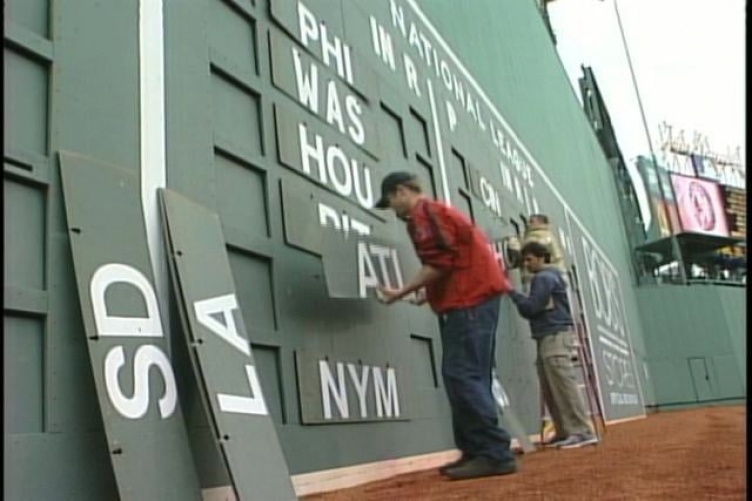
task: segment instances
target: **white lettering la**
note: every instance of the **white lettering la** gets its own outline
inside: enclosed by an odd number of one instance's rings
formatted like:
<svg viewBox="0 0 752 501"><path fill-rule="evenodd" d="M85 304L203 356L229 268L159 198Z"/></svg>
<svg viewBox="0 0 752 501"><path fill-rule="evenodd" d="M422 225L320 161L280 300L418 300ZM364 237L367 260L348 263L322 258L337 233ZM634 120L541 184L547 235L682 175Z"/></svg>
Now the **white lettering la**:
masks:
<svg viewBox="0 0 752 501"><path fill-rule="evenodd" d="M234 318L233 311L238 308L237 300L234 294L226 295L194 302L194 310L197 320L207 328L244 354L250 357L250 346L247 339L243 338L238 332ZM221 314L225 321L224 325L211 316L217 314Z"/></svg>
<svg viewBox="0 0 752 501"><path fill-rule="evenodd" d="M238 332L233 312L239 307L234 293L194 302L194 311L198 322L249 358L251 354L249 341ZM218 393L217 398L220 409L225 412L260 415L267 415L268 411L265 402L255 367L250 364L246 364L245 369L251 393L251 397ZM224 321L224 325L212 316L220 313Z"/></svg>
<svg viewBox="0 0 752 501"><path fill-rule="evenodd" d="M225 412L260 415L267 415L268 411L265 402L255 367L246 363L245 369L252 395L251 397L232 395L220 393L217 394L218 403L221 410Z"/></svg>

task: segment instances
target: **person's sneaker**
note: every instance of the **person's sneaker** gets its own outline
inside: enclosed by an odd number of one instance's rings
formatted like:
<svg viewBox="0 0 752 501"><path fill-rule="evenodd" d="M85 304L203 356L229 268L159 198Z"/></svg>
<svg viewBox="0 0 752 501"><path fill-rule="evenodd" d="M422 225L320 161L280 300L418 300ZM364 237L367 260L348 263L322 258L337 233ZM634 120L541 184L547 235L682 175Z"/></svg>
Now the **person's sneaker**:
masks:
<svg viewBox="0 0 752 501"><path fill-rule="evenodd" d="M452 480L456 480L476 478L490 476L511 474L517 472L517 461L513 459L505 461L494 460L483 456L473 458L461 465L447 470L446 475Z"/></svg>
<svg viewBox="0 0 752 501"><path fill-rule="evenodd" d="M442 475L446 475L448 470L460 466L464 464L472 458L470 456L464 454L456 460L451 462L444 465L439 468L439 473Z"/></svg>
<svg viewBox="0 0 752 501"><path fill-rule="evenodd" d="M568 437L555 437L551 439L540 443L540 446L545 448L556 447L567 440L568 440Z"/></svg>
<svg viewBox="0 0 752 501"><path fill-rule="evenodd" d="M598 443L598 439L595 435L591 433L585 434L575 434L570 436L564 441L559 444L557 448L564 449L568 449L577 448L589 445L593 445Z"/></svg>

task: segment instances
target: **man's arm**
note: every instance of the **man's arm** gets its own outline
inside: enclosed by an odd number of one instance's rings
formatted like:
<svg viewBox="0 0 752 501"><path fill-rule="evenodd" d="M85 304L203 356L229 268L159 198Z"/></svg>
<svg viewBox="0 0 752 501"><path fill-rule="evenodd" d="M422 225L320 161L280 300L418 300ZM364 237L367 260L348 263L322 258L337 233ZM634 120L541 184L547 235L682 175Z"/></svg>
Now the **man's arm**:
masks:
<svg viewBox="0 0 752 501"><path fill-rule="evenodd" d="M413 292L414 292L435 281L447 273L447 271L424 263L419 271L413 279L400 289L394 289L383 286L378 288L382 296L381 300L386 304L390 304Z"/></svg>
<svg viewBox="0 0 752 501"><path fill-rule="evenodd" d="M528 297L516 291L510 292L510 297L515 304L519 312L524 318L529 319L536 316L545 310L548 303L551 298L551 294L556 281L549 276L543 275L536 275L533 279L529 296Z"/></svg>

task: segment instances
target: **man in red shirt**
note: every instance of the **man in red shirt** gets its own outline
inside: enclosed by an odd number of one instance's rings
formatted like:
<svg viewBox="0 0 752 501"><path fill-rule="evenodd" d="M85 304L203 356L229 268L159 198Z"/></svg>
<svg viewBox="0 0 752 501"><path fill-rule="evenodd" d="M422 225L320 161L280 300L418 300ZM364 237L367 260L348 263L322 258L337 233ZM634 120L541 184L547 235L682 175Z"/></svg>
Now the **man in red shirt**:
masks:
<svg viewBox="0 0 752 501"><path fill-rule="evenodd" d="M443 348L442 376L452 411L452 422L455 442L462 455L460 459L441 468L440 472L453 480L514 473L518 468L510 446L511 437L508 432L499 426L491 382L494 363L495 341L500 305L500 295L511 290L511 286L503 273L486 237L465 215L455 209L425 196L415 176L406 172L392 172L382 181L381 198L374 207L392 209L400 219L407 222L407 230L422 265L416 276L400 289L380 287L382 301L388 304L425 288L425 299L438 316Z"/></svg>

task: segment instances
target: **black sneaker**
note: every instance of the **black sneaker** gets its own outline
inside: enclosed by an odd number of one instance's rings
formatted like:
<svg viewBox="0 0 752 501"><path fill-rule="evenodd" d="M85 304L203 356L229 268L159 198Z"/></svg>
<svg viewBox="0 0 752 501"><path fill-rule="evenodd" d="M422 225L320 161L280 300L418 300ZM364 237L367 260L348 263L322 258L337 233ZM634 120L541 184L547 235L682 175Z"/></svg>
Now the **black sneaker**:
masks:
<svg viewBox="0 0 752 501"><path fill-rule="evenodd" d="M479 456L470 460L459 466L447 470L446 475L452 480L456 480L476 478L491 476L511 474L517 472L517 463L514 459L505 461L494 460L483 456Z"/></svg>
<svg viewBox="0 0 752 501"><path fill-rule="evenodd" d="M448 463L444 465L439 468L439 473L442 475L446 475L448 470L462 465L472 459L470 455L463 454L460 458L452 462Z"/></svg>

